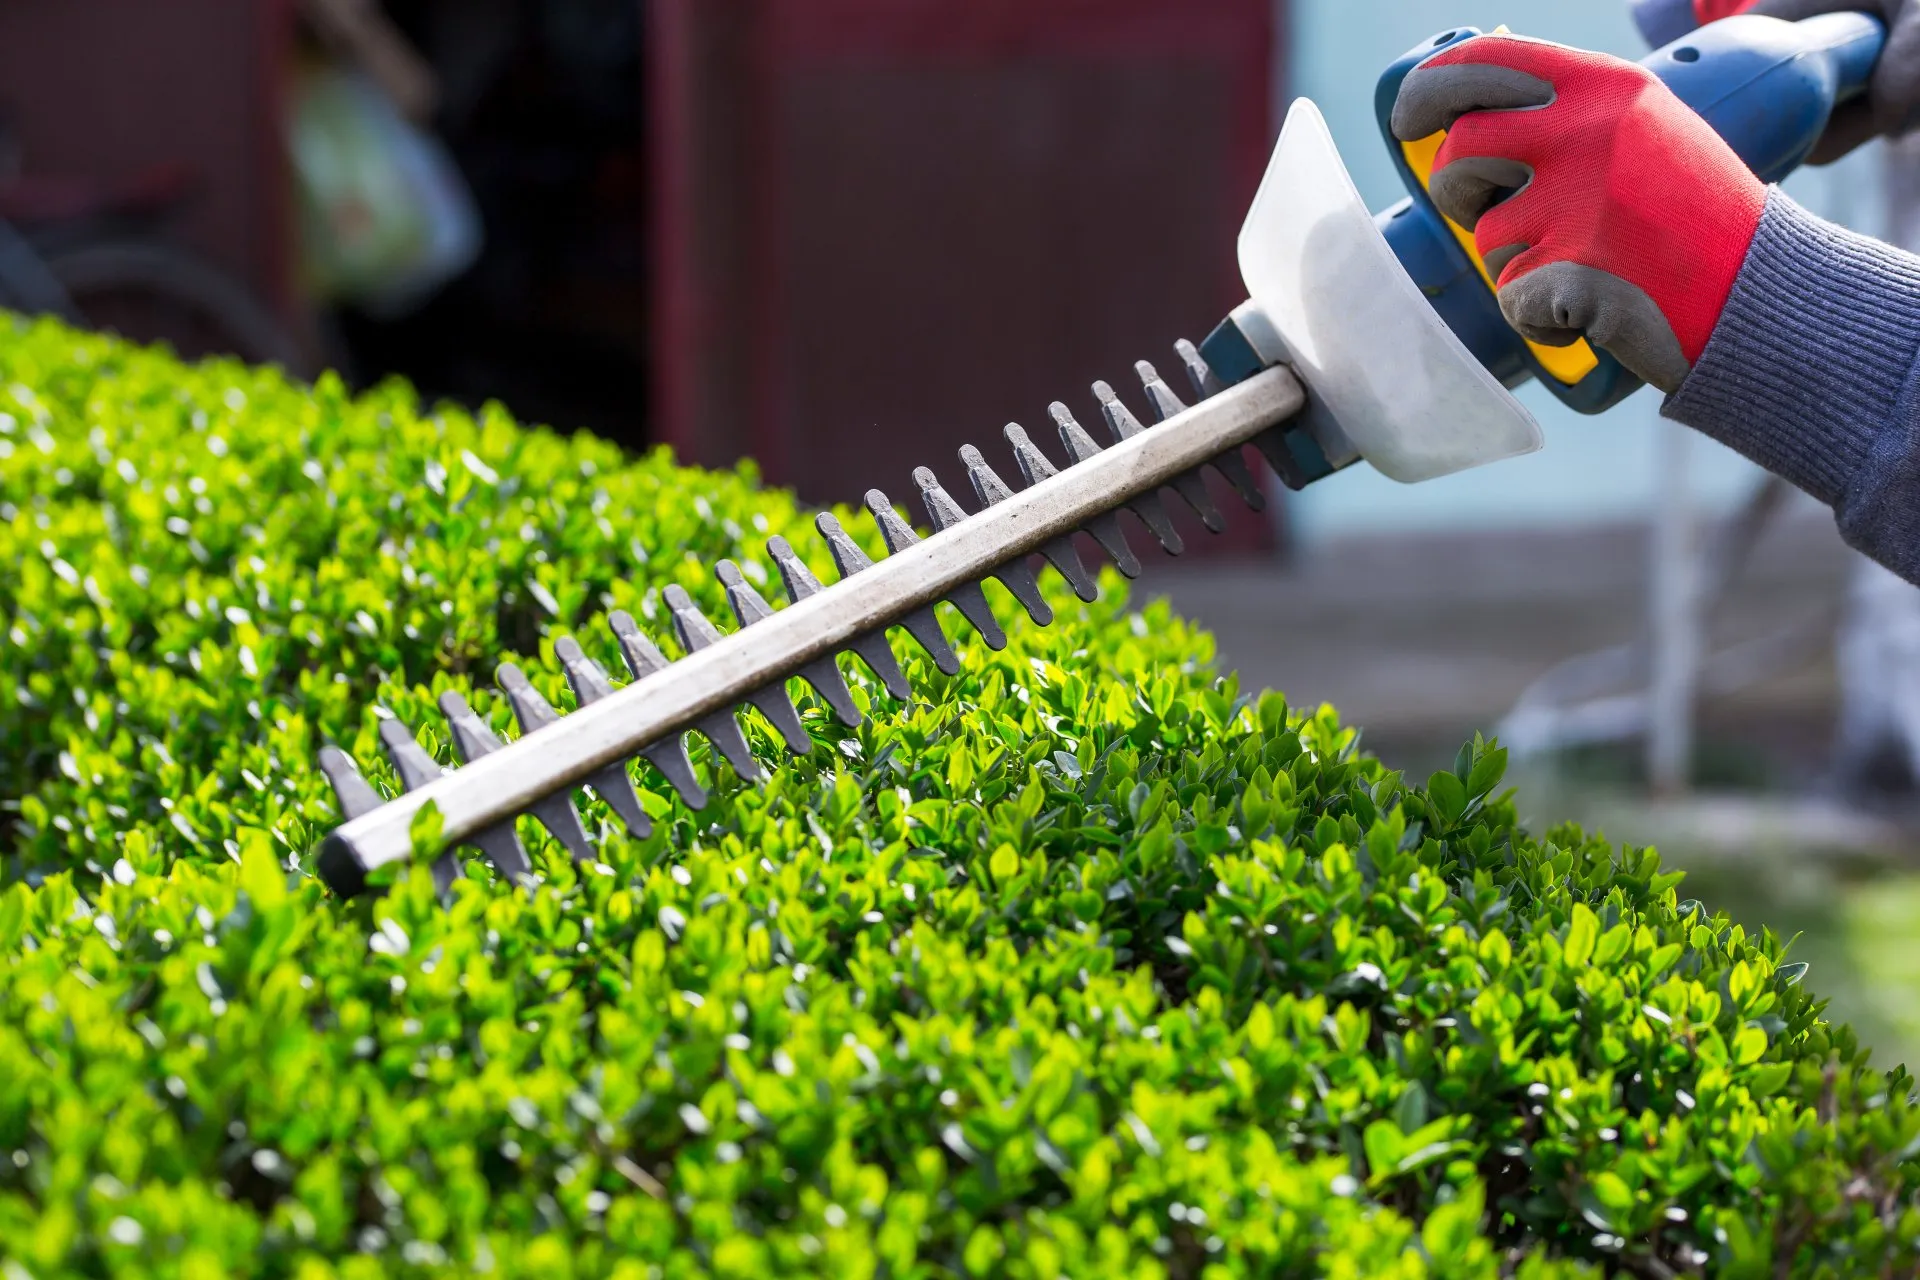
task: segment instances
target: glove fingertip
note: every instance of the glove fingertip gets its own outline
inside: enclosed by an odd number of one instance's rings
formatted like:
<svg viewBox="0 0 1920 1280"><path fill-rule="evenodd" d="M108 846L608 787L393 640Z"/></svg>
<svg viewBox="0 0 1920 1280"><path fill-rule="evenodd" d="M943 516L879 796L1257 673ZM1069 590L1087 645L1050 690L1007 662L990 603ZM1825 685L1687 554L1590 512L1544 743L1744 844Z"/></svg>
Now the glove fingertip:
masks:
<svg viewBox="0 0 1920 1280"><path fill-rule="evenodd" d="M1463 116L1476 111L1494 111L1543 106L1554 100L1553 86L1540 78L1496 62L1456 61L1417 67L1402 81L1390 118L1390 131L1401 142L1414 142L1451 127Z"/></svg>

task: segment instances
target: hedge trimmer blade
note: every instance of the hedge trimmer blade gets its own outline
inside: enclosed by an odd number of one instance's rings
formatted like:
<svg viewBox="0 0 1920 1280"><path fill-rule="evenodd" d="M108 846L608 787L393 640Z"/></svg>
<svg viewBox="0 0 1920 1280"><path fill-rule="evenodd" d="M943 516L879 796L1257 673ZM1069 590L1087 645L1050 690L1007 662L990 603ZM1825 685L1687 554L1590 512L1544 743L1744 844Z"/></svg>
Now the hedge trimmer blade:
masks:
<svg viewBox="0 0 1920 1280"><path fill-rule="evenodd" d="M460 765L443 769L396 718L382 721L380 738L405 792L384 801L347 754L329 745L319 756L346 820L320 844L317 867L329 885L344 896L360 892L373 870L412 855L416 819L430 802L439 815L436 879L444 889L459 872L454 847L472 844L508 879L530 875L531 863L513 825L531 815L579 860L593 855L573 793L589 788L637 838L649 835L650 823L626 766L643 758L696 810L707 802L683 743L687 732L701 733L742 779L761 775L736 714L753 705L796 755L814 748L784 685L791 676L805 679L844 725L862 719L835 658L844 652L862 660L894 699L913 695L886 633L897 625L948 675L960 662L932 607L948 601L991 649L1007 642L981 588L989 576L1001 582L1040 626L1053 620L1028 557L1043 556L1083 600L1097 599L1097 585L1071 536L1089 533L1129 578L1141 571L1116 515L1129 508L1169 555L1184 549L1158 492L1170 488L1215 533L1226 524L1200 473L1212 468L1256 511L1264 500L1241 447L1252 442L1290 485L1299 483L1292 420L1306 402L1302 386L1285 366L1270 366L1226 387L1191 342L1176 348L1200 401L1188 408L1145 361L1136 366L1156 425L1145 426L1105 382L1093 387L1112 445L1102 449L1062 403L1049 410L1071 462L1059 469L1016 424L1004 429L1023 488L1013 488L971 444L959 455L981 509L971 515L927 467L913 473L933 534L921 539L880 490L868 491L866 505L889 551L875 563L828 512L815 518L841 579L823 586L783 537L767 543L789 603L775 610L729 560L716 567L739 629L724 634L678 585L663 592L681 658L671 661L624 611L609 618L632 681L621 687L569 637L554 646L579 707L564 715L549 704L516 665L502 664L496 676L519 725L520 737L503 744L457 693L439 700Z"/></svg>

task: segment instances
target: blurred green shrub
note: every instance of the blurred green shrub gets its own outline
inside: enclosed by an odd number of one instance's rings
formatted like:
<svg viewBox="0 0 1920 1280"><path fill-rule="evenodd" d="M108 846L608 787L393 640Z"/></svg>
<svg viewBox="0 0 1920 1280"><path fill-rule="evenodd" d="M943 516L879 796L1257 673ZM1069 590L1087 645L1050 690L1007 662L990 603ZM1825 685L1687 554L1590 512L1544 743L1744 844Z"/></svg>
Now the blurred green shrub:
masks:
<svg viewBox="0 0 1920 1280"><path fill-rule="evenodd" d="M1914 1274L1919 1123L1905 1072L1881 1073L1805 991L1778 944L1680 899L1653 852L1516 827L1497 749L1478 741L1419 789L1362 754L1329 710L1306 716L1212 673L1210 640L1157 605L1132 608L1112 574L1094 607L1055 591L1056 627L1016 627L1005 653L968 643L958 677L914 671L927 700L845 732L807 704L820 749L755 790L719 770L713 804L696 815L655 784L656 834L644 843L606 832L603 864L578 869L523 823L545 883L530 896L497 884L478 862L443 907L421 867L346 905L307 874L303 856L332 818L313 753L325 738L345 743L387 788L369 707L379 700L425 730L436 690L459 686L504 728L491 665L516 656L566 705L548 637L573 629L610 660L600 617L617 606L660 620L659 589L676 580L719 609L706 564L725 554L763 574L769 533L820 552L789 497L725 475L419 403L397 386L360 397L221 362L197 367L55 326L11 324L0 343L0 850L0 1253L6 1275L378 1275L444 1270L577 1275L1429 1276Z"/></svg>

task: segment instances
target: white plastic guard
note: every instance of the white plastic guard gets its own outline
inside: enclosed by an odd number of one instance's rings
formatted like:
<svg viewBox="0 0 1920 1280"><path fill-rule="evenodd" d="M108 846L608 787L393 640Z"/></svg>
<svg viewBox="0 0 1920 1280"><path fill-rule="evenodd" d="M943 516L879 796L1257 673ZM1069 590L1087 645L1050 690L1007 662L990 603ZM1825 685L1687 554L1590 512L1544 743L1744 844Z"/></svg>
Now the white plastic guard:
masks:
<svg viewBox="0 0 1920 1280"><path fill-rule="evenodd" d="M1286 347L1296 372L1368 463L1395 481L1415 483L1537 450L1545 443L1536 419L1474 357L1448 328L1398 262L1362 201L1318 108L1305 98L1294 101L1239 239L1238 256L1248 295L1266 315Z"/></svg>

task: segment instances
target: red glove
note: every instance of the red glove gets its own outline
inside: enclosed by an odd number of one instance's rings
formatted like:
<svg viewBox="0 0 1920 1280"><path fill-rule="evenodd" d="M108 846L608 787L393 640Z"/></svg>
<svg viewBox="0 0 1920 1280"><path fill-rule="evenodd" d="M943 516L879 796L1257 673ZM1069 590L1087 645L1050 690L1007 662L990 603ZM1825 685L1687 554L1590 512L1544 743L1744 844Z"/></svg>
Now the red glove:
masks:
<svg viewBox="0 0 1920 1280"><path fill-rule="evenodd" d="M1766 189L1710 127L1641 66L1617 58L1521 37L1494 35L1475 38L1420 65L1402 83L1391 121L1395 136L1408 142L1447 128L1428 189L1440 211L1474 233L1507 320L1532 341L1563 347L1584 335L1645 381L1672 393L1706 347L1747 253L1766 201Z"/></svg>
<svg viewBox="0 0 1920 1280"><path fill-rule="evenodd" d="M1887 28L1888 38L1864 96L1837 108L1809 159L1819 165L1839 158L1877 135L1900 136L1920 124L1920 0L1690 0L1695 20L1701 25L1738 14L1749 13L1792 21L1832 12L1866 12L1879 17Z"/></svg>

